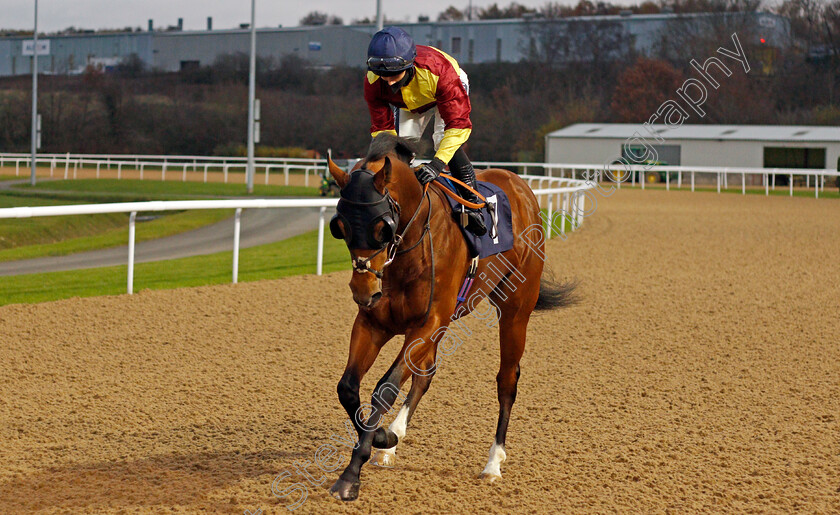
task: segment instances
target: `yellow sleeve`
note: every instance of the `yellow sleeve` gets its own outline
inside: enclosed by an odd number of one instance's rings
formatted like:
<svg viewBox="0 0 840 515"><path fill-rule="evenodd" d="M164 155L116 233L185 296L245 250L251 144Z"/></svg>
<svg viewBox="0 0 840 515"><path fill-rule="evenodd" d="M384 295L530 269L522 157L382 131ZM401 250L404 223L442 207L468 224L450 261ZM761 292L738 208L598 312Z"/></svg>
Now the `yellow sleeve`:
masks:
<svg viewBox="0 0 840 515"><path fill-rule="evenodd" d="M445 163L449 163L454 154L458 149L463 144L467 141L471 133L471 129L467 128L453 128L445 130L443 138L435 155L436 157Z"/></svg>

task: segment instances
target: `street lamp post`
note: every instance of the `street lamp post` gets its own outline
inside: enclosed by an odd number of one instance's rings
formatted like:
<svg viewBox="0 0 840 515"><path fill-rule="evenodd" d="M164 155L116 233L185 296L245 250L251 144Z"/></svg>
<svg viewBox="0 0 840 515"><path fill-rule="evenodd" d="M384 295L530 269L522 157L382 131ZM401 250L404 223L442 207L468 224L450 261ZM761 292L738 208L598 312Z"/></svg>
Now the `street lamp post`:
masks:
<svg viewBox="0 0 840 515"><path fill-rule="evenodd" d="M30 182L33 187L36 183L36 165L37 143L37 134L38 130L37 123L37 93L38 61L38 51L37 46L38 40L37 17L37 8L38 2L35 0L35 11L33 40L32 75L32 122L31 145L31 173Z"/></svg>
<svg viewBox="0 0 840 515"><path fill-rule="evenodd" d="M252 0L251 4L250 45L249 89L248 114L248 128L247 161L246 180L248 193L253 193L254 185L254 152L255 120L254 116L255 106L256 46L255 11L255 0Z"/></svg>

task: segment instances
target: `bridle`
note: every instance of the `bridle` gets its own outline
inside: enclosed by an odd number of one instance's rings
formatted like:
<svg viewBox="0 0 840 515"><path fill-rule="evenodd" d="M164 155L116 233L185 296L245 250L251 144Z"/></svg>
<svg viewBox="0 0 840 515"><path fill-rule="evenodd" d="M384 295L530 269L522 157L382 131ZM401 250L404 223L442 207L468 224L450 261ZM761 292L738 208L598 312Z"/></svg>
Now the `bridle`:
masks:
<svg viewBox="0 0 840 515"><path fill-rule="evenodd" d="M385 268L389 266L397 256L408 252L420 245L430 231L431 207L431 202L428 192L428 185L425 185L423 193L423 197L414 213L404 228L401 233L395 233L389 242L368 257L357 257L350 249L353 270L357 273L370 273L381 280L384 274ZM398 250L406 234L420 213L423 204L423 200L427 200L428 208L427 218L423 232L416 242L408 249ZM392 217L398 225L401 208L386 188L384 192L384 198L387 199ZM373 259L382 252L386 252L387 260L378 271L369 265ZM342 199L350 204L365 204Z"/></svg>
<svg viewBox="0 0 840 515"><path fill-rule="evenodd" d="M330 230L333 237L347 241L354 273L364 274L371 273L381 282L386 268L400 255L406 254L419 246L428 238L431 263L431 270L429 296L423 324L428 320L434 296L435 276L435 264L434 245L431 233L432 202L428 183L423 188L423 194L417 207L410 219L399 233L396 230L399 225L401 207L393 198L386 187L380 198L366 198L361 195L362 200L352 200L344 196L345 186L342 190L342 196L336 214L330 222ZM407 248L400 248L405 241L405 237L421 212L424 200L427 205L427 215L423 230L417 241ZM377 247L372 246L375 239L372 232L379 221L383 221L391 237L383 246L376 242ZM356 256L350 248L352 241L361 248L377 248L374 253L367 257ZM371 261L382 252L386 253L386 262L377 270L371 266ZM352 225L347 217L355 221L357 230L361 229L361 224L364 223L364 234L354 234ZM342 213L341 206L347 204L356 208L357 213L349 212ZM344 224L344 231L337 225L340 219ZM368 170L362 168L354 173ZM387 202L387 210L382 204Z"/></svg>

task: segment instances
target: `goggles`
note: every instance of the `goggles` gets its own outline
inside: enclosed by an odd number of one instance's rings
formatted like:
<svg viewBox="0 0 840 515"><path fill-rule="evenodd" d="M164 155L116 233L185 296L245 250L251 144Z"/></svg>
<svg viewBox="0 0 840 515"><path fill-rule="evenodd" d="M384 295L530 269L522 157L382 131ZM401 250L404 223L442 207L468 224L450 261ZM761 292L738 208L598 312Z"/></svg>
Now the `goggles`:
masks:
<svg viewBox="0 0 840 515"><path fill-rule="evenodd" d="M367 60L367 65L369 70L375 73L382 72L389 72L396 73L405 70L413 65L413 60L407 60L398 56L393 57L369 57Z"/></svg>

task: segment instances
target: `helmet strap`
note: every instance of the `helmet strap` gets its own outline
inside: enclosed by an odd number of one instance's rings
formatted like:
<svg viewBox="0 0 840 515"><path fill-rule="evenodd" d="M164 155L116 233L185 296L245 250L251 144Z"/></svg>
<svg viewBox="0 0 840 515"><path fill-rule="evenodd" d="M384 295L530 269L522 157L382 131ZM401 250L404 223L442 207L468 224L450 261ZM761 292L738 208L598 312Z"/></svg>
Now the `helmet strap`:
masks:
<svg viewBox="0 0 840 515"><path fill-rule="evenodd" d="M405 86L414 78L415 72L414 66L410 67L412 68L407 69L404 77L399 81L390 86L392 93L398 93L401 88Z"/></svg>

